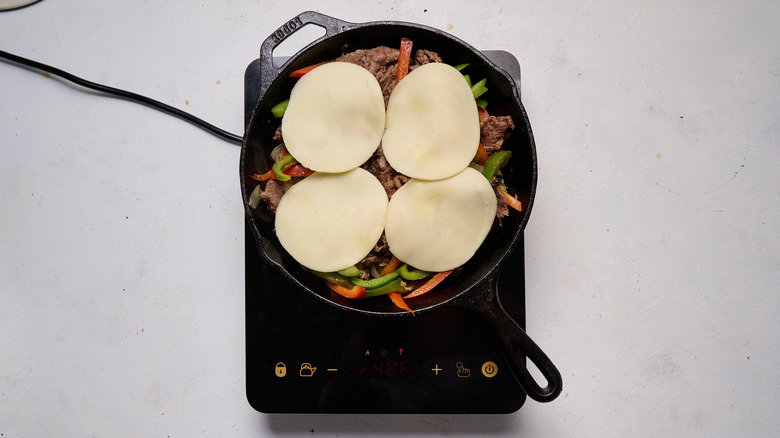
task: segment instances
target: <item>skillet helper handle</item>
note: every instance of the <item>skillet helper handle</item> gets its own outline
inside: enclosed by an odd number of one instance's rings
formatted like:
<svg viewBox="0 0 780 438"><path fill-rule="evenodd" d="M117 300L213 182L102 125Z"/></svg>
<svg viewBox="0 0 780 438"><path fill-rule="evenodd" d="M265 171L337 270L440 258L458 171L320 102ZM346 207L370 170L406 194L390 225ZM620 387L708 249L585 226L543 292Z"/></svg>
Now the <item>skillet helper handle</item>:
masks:
<svg viewBox="0 0 780 438"><path fill-rule="evenodd" d="M316 25L325 29L325 34L319 38L312 42L312 44L316 43L357 26L356 24L347 22L313 11L306 11L291 19L281 26L262 42L260 53L260 62L261 76L267 78L276 78L282 69L274 67L272 58L274 49L289 37L305 26L308 25ZM266 81L266 88L269 86L271 81Z"/></svg>
<svg viewBox="0 0 780 438"><path fill-rule="evenodd" d="M563 383L560 372L546 354L514 320L508 315L500 303L497 294L496 278L494 277L477 286L481 291L472 295L469 307L477 309L490 323L511 370L529 397L538 402L549 402L555 399L562 391ZM533 363L548 383L543 388L530 373L524 358Z"/></svg>

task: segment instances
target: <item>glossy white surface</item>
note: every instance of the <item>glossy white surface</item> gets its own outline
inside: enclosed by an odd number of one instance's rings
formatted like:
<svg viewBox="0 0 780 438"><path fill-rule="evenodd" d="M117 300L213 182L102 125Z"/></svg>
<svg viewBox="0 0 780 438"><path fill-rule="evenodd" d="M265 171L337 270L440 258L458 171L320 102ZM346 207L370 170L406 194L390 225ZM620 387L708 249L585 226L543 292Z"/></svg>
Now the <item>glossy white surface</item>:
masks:
<svg viewBox="0 0 780 438"><path fill-rule="evenodd" d="M780 4L771 1L657 2L404 1L334 2L169 1L148 3L113 0L76 3L46 0L22 9L0 13L0 49L41 61L100 83L126 89L166 102L240 135L243 123L243 72L267 36L301 11L312 9L349 21L405 20L447 30L478 48L510 51L523 67L522 93L539 149L539 191L526 235L528 331L561 369L566 384L562 396L550 404L527 403L518 413L505 416L269 416L252 411L244 395L243 216L238 177L239 148L177 119L133 103L97 95L0 61L0 432L0 436L518 436L777 436L780 426L775 412L780 400L780 206L780 120L777 113L780 100Z"/></svg>

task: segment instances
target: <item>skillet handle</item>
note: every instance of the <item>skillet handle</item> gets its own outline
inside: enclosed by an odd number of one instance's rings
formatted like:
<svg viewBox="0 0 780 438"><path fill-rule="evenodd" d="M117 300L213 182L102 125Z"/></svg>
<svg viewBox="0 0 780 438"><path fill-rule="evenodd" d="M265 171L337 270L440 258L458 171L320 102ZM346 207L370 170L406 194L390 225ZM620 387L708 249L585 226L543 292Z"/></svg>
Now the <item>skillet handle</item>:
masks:
<svg viewBox="0 0 780 438"><path fill-rule="evenodd" d="M357 24L347 22L313 11L306 11L293 18L280 27L264 40L261 46L260 53L260 63L261 77L275 79L281 71L281 68L274 67L272 58L273 50L280 44L290 36L308 24L316 25L325 29L325 34L311 43L312 44L316 43L340 33L358 26ZM264 86L261 92L261 96L270 85L271 81L264 81Z"/></svg>
<svg viewBox="0 0 780 438"><path fill-rule="evenodd" d="M546 354L512 318L506 312L498 299L497 290L497 275L490 275L483 282L475 286L474 290L461 296L468 297L468 302L463 302L459 304L479 311L488 321L491 325L495 336L513 373L529 397L538 402L549 402L553 400L561 393L563 384L560 372ZM547 383L545 387L541 387L530 373L525 362L526 358L532 362L541 372Z"/></svg>

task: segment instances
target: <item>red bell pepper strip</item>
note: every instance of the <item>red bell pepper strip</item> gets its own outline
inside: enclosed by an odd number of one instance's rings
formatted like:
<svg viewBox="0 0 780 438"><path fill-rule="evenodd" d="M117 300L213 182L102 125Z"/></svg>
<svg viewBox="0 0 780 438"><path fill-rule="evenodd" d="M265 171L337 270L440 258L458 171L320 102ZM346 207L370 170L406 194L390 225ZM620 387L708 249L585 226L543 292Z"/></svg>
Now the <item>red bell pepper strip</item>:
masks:
<svg viewBox="0 0 780 438"><path fill-rule="evenodd" d="M291 177L303 177L311 175L314 171L299 164L295 164L283 170L284 174ZM249 177L256 181L265 181L271 179L277 179L274 173L273 168L267 172L263 174L254 174Z"/></svg>
<svg viewBox="0 0 780 438"><path fill-rule="evenodd" d="M365 294L365 288L361 286L353 286L352 288L348 288L343 286L325 281L329 288L338 294L346 298L355 299L362 298Z"/></svg>
<svg viewBox="0 0 780 438"><path fill-rule="evenodd" d="M414 311L406 304L402 296L399 292L393 292L388 295L392 302L398 307L402 309L411 312L414 316Z"/></svg>
<svg viewBox="0 0 780 438"><path fill-rule="evenodd" d="M315 68L326 63L331 61L327 61L319 63L318 63L305 67L295 70L294 71L290 73L289 77L294 78L299 78Z"/></svg>
<svg viewBox="0 0 780 438"><path fill-rule="evenodd" d="M409 70L409 66L411 58L413 44L411 40L406 38L402 38L401 41L399 55L398 66L398 70L397 81L399 82L408 74Z"/></svg>
<svg viewBox="0 0 780 438"><path fill-rule="evenodd" d="M435 287L449 275L454 271L452 270L448 270L446 271L442 271L435 274L427 281L422 285L410 293L404 296L405 299L414 298L420 296L426 293Z"/></svg>
<svg viewBox="0 0 780 438"><path fill-rule="evenodd" d="M314 171L308 168L307 168L300 164L295 164L284 170L283 173L289 176L294 177L302 177L311 175Z"/></svg>

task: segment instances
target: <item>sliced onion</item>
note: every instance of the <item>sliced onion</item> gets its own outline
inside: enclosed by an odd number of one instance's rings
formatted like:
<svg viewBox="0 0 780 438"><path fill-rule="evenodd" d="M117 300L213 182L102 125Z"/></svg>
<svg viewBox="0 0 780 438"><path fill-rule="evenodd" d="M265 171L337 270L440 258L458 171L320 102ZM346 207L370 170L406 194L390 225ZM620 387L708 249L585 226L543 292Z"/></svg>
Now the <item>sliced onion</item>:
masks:
<svg viewBox="0 0 780 438"><path fill-rule="evenodd" d="M257 185L250 195L249 200L249 205L251 208L255 208L259 205L260 199L260 195L261 189L260 185Z"/></svg>
<svg viewBox="0 0 780 438"><path fill-rule="evenodd" d="M274 162L278 161L278 160L286 151L285 145L282 143L277 146L271 151L270 155Z"/></svg>

